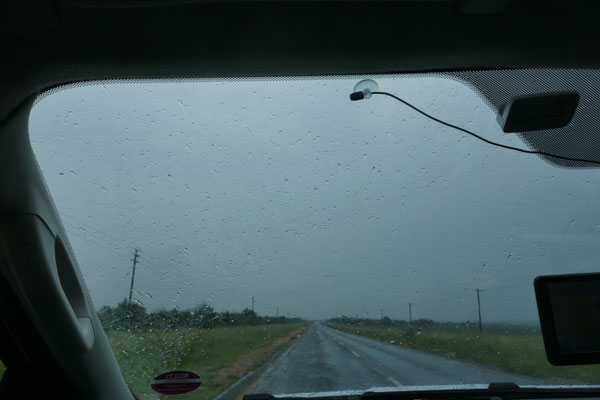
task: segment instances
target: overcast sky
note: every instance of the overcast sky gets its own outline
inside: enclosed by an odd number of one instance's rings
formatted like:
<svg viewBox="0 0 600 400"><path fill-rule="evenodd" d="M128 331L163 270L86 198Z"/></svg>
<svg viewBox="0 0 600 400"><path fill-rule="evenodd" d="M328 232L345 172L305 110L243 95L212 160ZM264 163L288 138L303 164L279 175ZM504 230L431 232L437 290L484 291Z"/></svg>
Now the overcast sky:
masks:
<svg viewBox="0 0 600 400"><path fill-rule="evenodd" d="M141 249L133 298L150 309L192 307L206 302L218 310L238 310L250 307L254 295L258 314L286 314L314 319L345 315L379 318L381 311L393 318L408 319L408 302L413 303L413 318L460 321L477 319L476 287L481 289L483 321L538 321L531 280L539 274L592 271L599 267L600 179L599 171L555 168L539 158L493 147L428 120L390 98L378 96L357 103L347 98L358 79L340 79L264 81L100 84L70 88L43 98L32 110L30 130L33 147L70 238L96 307L116 304L128 296L134 247ZM458 82L437 77L376 78L381 90L392 92L438 116L503 143L525 146L516 136L500 132L494 112L471 90Z"/></svg>

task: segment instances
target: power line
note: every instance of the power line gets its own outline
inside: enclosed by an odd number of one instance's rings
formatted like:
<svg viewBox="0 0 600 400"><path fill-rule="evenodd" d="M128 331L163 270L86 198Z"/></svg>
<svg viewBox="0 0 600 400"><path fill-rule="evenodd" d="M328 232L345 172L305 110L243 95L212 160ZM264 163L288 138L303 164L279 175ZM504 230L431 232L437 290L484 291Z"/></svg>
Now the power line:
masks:
<svg viewBox="0 0 600 400"><path fill-rule="evenodd" d="M69 217L69 221L66 220L63 222L73 228L73 231L68 233L103 249L111 252L117 256L129 259L130 255L120 250L123 243L117 239L103 231L88 224L78 221L75 217L62 213L59 215ZM165 270L164 266L159 265L158 263L152 262L146 258L143 262L139 262L139 249L136 249L134 255L130 291L127 304L131 303L134 290L135 271L138 264L152 267L159 271ZM128 274L127 272L124 277L118 279L125 279ZM83 226L87 227L84 230Z"/></svg>
<svg viewBox="0 0 600 400"><path fill-rule="evenodd" d="M66 216L75 222L66 222L70 226L76 228L84 232L88 235L102 241L111 246L113 246L117 249L110 249L119 253L129 258L129 254L119 250L124 245L122 240L115 238L109 234L98 228L96 228L91 225L81 222L74 217L67 214L64 214ZM91 232L86 229L82 229L82 226L85 226L96 231L98 233ZM146 261L146 263L151 265L153 264ZM159 268L156 264L152 266ZM60 213L61 217L62 217L64 213ZM127 248L131 244L126 244ZM99 235L105 236L103 237L97 235Z"/></svg>
<svg viewBox="0 0 600 400"><path fill-rule="evenodd" d="M112 247L105 247L108 246L113 246L118 247L109 241L94 235L93 235L88 231L84 230L86 236L91 236L89 237L85 237L81 235L74 232L68 232L71 234L84 240L88 241L97 245L107 250L111 251L120 256L129 258L130 254L124 252L116 248ZM144 262L145 265L151 266L157 269L162 269L164 268L146 259ZM98 242L90 239L90 237L94 238L94 239L102 241L103 243ZM78 227L70 223L67 224L73 227Z"/></svg>
<svg viewBox="0 0 600 400"><path fill-rule="evenodd" d="M81 239L85 241L87 241L104 249L112 252L119 256L128 258L131 256L128 254L126 254L116 249L109 247L104 243L99 242L92 240L88 237L85 237L79 234L72 232L69 234L72 235Z"/></svg>
<svg viewBox="0 0 600 400"><path fill-rule="evenodd" d="M506 289L524 286L533 286L533 282L531 281L526 281L524 282L511 284L509 285L497 286L493 287L485 288L485 291L493 291L497 290Z"/></svg>
<svg viewBox="0 0 600 400"><path fill-rule="evenodd" d="M121 251L111 247L107 247L107 245L103 243L96 241L92 240L88 237L84 237L76 233L71 232L70 234L88 242L92 243L106 250L110 251L119 256L125 258L129 259L130 255ZM144 265L152 267L158 270L165 269L154 262L149 261L146 259L143 263Z"/></svg>
<svg viewBox="0 0 600 400"><path fill-rule="evenodd" d="M120 248L123 246L123 242L121 241L118 243L112 241L100 235L105 235L103 234L99 234L87 229L82 228L84 224L77 221L73 222L69 221L65 221L65 225L67 225L75 229L80 232L84 232L86 236L89 236L101 241L110 246L112 246L113 251L121 252ZM74 232L68 232L71 233L76 233ZM130 256L127 254L128 258Z"/></svg>
<svg viewBox="0 0 600 400"><path fill-rule="evenodd" d="M103 248L121 256L126 257L130 257L130 255L109 244L108 244L93 236L77 234L77 233L72 232L69 234L79 238L83 240L97 245Z"/></svg>
<svg viewBox="0 0 600 400"><path fill-rule="evenodd" d="M456 300L460 299L464 300L468 297L464 294L459 294L457 295L441 297L429 300L414 302L412 304L428 304L451 300ZM479 290L486 291L492 291L513 288L524 286L531 286L533 282L527 281L523 282L498 286L494 286L485 288ZM475 291L477 289L470 289L466 289L467 290Z"/></svg>
<svg viewBox="0 0 600 400"><path fill-rule="evenodd" d="M435 303L443 301L453 300L460 299L464 299L465 295L464 294L460 295L450 296L438 298L430 300L420 301L416 303L418 304L426 304Z"/></svg>
<svg viewBox="0 0 600 400"><path fill-rule="evenodd" d="M84 227L88 228L105 237L104 241L105 240L111 242L111 245L122 246L123 241L119 239L114 237L105 230L80 221L79 219L68 214L60 213L60 217L65 217L73 221L68 223L73 226L75 222L79 228Z"/></svg>

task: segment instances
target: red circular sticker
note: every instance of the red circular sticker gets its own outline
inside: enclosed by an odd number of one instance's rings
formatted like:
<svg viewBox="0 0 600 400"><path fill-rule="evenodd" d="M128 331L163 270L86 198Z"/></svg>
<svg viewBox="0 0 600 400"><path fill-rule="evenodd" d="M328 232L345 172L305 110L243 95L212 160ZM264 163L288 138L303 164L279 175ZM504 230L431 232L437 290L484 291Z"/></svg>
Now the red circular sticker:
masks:
<svg viewBox="0 0 600 400"><path fill-rule="evenodd" d="M196 389L201 385L201 377L193 372L178 370L163 373L157 376L152 380L151 385L152 389L158 393L171 395L187 393Z"/></svg>

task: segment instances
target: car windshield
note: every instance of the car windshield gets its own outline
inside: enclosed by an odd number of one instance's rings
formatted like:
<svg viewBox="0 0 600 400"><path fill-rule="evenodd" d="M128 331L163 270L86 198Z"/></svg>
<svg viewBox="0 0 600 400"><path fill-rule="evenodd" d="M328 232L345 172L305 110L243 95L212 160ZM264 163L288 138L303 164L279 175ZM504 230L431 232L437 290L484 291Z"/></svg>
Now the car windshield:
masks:
<svg viewBox="0 0 600 400"><path fill-rule="evenodd" d="M48 93L37 101L30 116L30 134L34 152L67 232L87 286L127 383L140 398L160 398L160 385L172 371L191 371L199 386L182 398L234 400L247 393L297 393L424 385L514 383L535 385L600 383L600 369L594 366L552 367L545 358L532 281L541 274L595 271L598 264L600 177L596 169L558 168L540 157L495 147L428 119L385 95L351 103L348 96L363 76L270 79L94 82L69 86ZM437 117L509 146L526 147L518 135L502 133L494 110L469 84L440 75L373 76L380 89L397 95Z"/></svg>

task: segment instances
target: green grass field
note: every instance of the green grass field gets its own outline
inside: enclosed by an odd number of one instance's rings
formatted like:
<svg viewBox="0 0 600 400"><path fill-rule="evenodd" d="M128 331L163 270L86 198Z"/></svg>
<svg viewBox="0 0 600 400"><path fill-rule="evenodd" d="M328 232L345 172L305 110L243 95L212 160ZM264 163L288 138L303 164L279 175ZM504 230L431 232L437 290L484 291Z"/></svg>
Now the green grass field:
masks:
<svg viewBox="0 0 600 400"><path fill-rule="evenodd" d="M206 329L184 329L177 331L134 332L114 331L107 332L112 347L127 382L133 391L141 398L153 399L157 397L150 387L150 381L160 373L177 369L190 370L199 374L202 378L203 382L200 388L189 394L176 396L179 399L211 399L232 384L249 370L255 368L271 356L275 351L289 343L288 339L282 340L303 327L297 324L271 325Z"/></svg>
<svg viewBox="0 0 600 400"><path fill-rule="evenodd" d="M278 350L289 343L288 337L305 326L301 324L286 324L206 329L184 329L177 331L134 332L108 331L107 335L127 383L136 395L141 399L157 399L158 395L150 387L150 381L160 373L177 369L190 370L199 374L203 381L201 387L187 395L172 396L173 398L206 400L212 398L227 388L250 370L256 368ZM0 379L5 371L5 367L0 361ZM161 399L169 398L164 395Z"/></svg>
<svg viewBox="0 0 600 400"><path fill-rule="evenodd" d="M547 361L541 335L514 335L495 333L431 331L423 331L417 335L417 332L385 327L364 327L332 324L332 328L358 335L441 355L445 357L466 360L488 365L520 374L536 377L556 383L569 384L600 384L600 366L573 366L559 367L553 366Z"/></svg>

